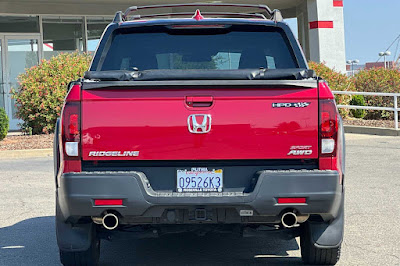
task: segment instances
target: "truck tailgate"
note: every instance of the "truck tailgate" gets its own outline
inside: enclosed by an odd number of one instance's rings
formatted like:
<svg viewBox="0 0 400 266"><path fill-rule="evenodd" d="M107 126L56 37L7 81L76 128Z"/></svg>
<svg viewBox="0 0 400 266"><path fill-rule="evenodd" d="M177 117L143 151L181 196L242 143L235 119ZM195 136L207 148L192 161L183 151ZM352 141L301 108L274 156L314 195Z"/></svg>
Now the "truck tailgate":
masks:
<svg viewBox="0 0 400 266"><path fill-rule="evenodd" d="M206 87L198 86L162 88L158 87L131 87L82 89L82 160L203 160L278 159L312 159L318 157L318 89L295 87L291 88L273 87L241 87L231 88L222 86ZM205 120L205 128L193 132L193 119L190 115L198 115L195 120L199 126Z"/></svg>

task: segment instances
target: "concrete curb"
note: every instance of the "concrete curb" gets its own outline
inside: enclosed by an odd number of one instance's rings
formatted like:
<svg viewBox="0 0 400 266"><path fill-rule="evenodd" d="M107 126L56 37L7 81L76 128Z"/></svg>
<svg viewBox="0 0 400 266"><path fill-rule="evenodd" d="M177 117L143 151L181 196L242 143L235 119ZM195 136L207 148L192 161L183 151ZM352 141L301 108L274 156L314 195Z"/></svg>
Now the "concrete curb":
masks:
<svg viewBox="0 0 400 266"><path fill-rule="evenodd" d="M365 134L371 135L390 136L400 136L400 130L391 129L387 128L372 127L354 126L346 126L348 125L344 126L345 133Z"/></svg>
<svg viewBox="0 0 400 266"><path fill-rule="evenodd" d="M34 149L30 150L26 149L28 150L8 150L0 151L0 160L15 159L31 158L46 157L52 157L53 155L53 149Z"/></svg>

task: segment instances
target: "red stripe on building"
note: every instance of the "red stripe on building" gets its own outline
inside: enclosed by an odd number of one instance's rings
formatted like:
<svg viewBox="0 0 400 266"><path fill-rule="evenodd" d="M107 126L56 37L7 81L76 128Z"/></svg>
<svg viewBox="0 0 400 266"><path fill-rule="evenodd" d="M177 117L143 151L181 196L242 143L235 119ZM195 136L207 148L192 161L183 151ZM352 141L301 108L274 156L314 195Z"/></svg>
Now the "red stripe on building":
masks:
<svg viewBox="0 0 400 266"><path fill-rule="evenodd" d="M333 0L333 6L336 7L343 7L343 0Z"/></svg>
<svg viewBox="0 0 400 266"><path fill-rule="evenodd" d="M325 28L333 28L333 21L314 21L309 23L310 25L310 29Z"/></svg>
<svg viewBox="0 0 400 266"><path fill-rule="evenodd" d="M45 43L43 43L44 45L53 50L54 49L52 45Z"/></svg>

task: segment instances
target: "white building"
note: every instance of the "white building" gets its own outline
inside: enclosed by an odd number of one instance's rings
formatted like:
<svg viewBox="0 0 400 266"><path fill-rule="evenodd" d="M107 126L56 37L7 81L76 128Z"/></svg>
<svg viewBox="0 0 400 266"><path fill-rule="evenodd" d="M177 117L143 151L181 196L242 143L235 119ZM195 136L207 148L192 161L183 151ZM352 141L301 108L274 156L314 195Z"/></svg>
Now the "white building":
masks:
<svg viewBox="0 0 400 266"><path fill-rule="evenodd" d="M16 78L26 68L38 63L41 59L50 57L61 52L84 51L94 51L103 30L112 19L117 10L124 11L128 6L173 3L182 3L193 2L186 0L167 1L157 0L65 0L1 0L0 5L0 107L5 108L10 118L10 130L17 130L19 121L15 116L15 110L14 103L9 92L11 88L18 87ZM266 4L272 9L280 9L285 18L297 18L299 41L303 48L308 60L322 62L344 73L346 71L343 8L343 0L226 0L217 2L256 4ZM163 10L168 12L179 11L179 7L172 10Z"/></svg>

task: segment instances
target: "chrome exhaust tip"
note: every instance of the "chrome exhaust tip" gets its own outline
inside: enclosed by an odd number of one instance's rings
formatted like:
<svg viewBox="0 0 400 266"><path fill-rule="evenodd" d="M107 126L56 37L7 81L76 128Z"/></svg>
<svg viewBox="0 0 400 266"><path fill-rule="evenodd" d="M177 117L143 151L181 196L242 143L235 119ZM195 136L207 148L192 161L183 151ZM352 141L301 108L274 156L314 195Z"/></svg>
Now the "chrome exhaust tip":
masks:
<svg viewBox="0 0 400 266"><path fill-rule="evenodd" d="M282 225L286 228L290 228L295 227L298 223L297 215L295 213L291 212L287 212L282 215L281 220Z"/></svg>
<svg viewBox="0 0 400 266"><path fill-rule="evenodd" d="M102 221L102 223L103 227L109 230L113 230L118 227L119 223L119 219L115 214L111 213L107 213L107 214L103 216Z"/></svg>

